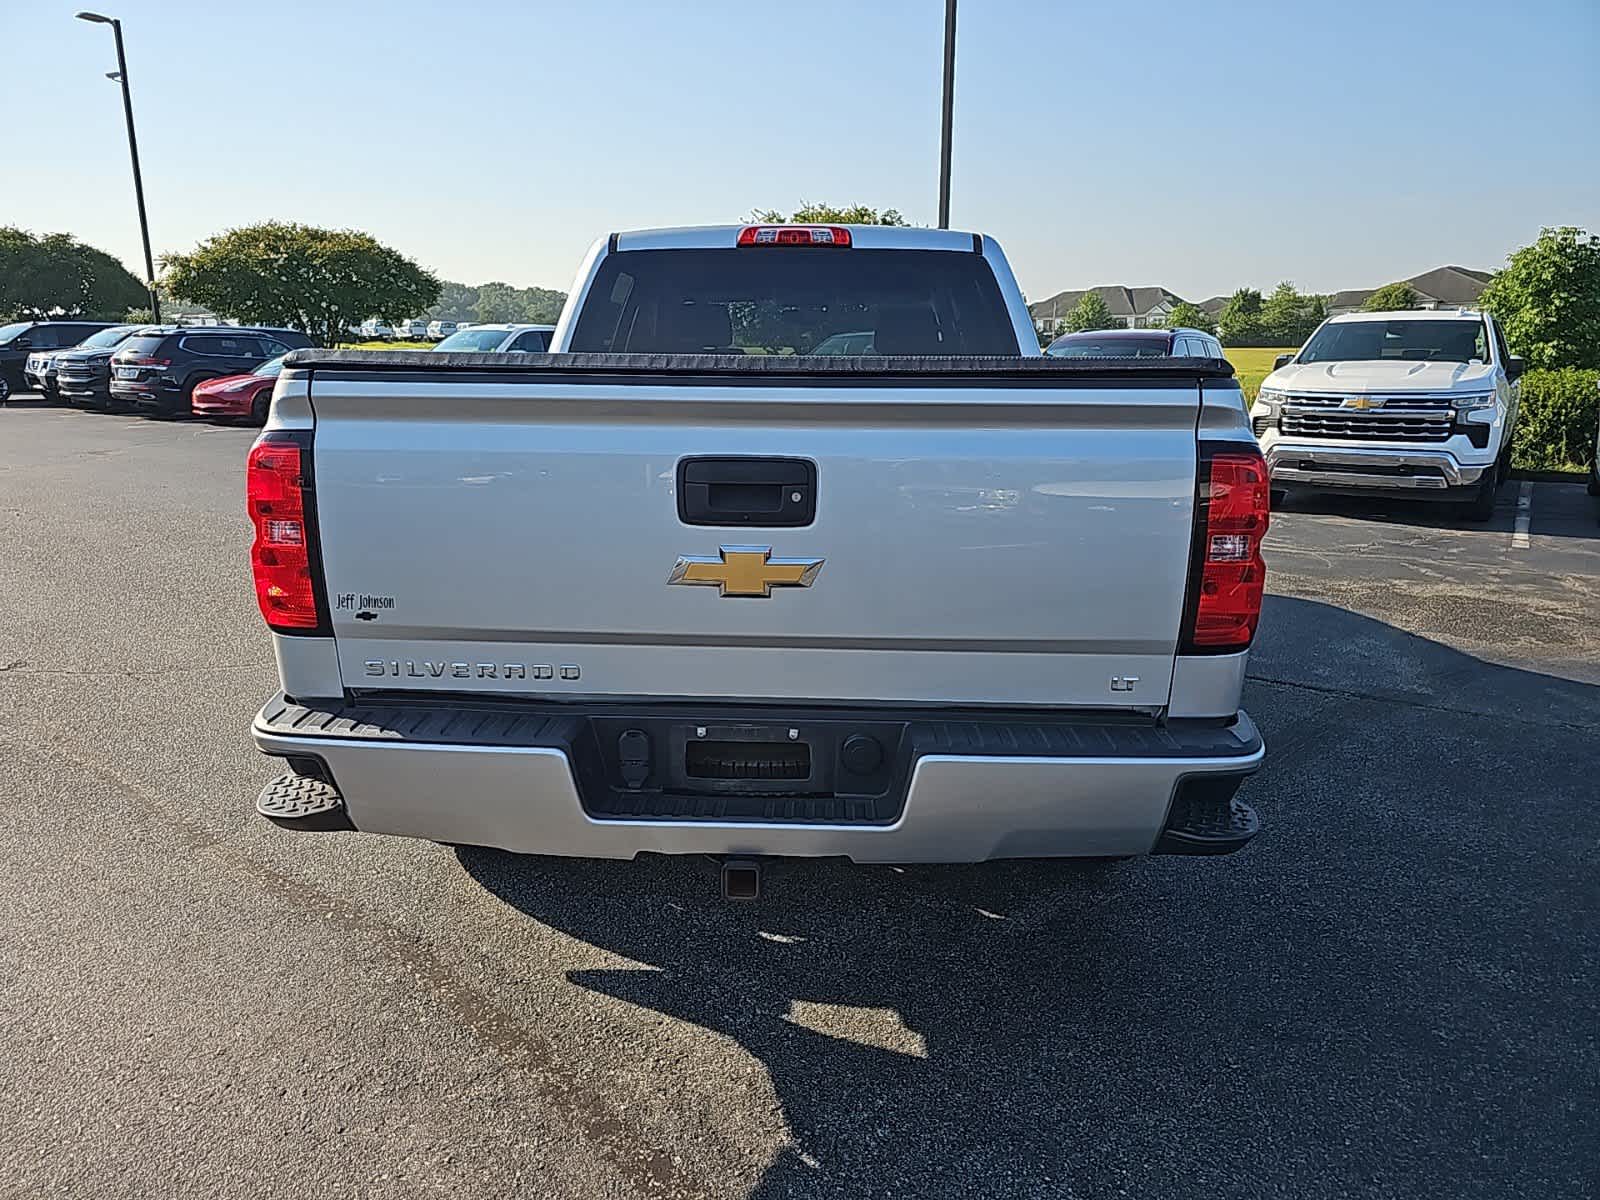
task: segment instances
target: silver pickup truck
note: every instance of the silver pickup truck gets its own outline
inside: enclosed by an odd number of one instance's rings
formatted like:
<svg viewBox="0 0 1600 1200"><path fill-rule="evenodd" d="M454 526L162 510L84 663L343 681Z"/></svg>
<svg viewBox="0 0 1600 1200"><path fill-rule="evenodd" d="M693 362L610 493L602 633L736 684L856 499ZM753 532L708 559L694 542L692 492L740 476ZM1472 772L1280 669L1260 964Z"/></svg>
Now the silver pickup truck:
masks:
<svg viewBox="0 0 1600 1200"><path fill-rule="evenodd" d="M247 472L256 590L275 644L282 689L254 718L255 743L288 767L259 797L258 811L285 826L396 834L545 854L630 858L642 852L731 856L840 855L862 862L969 862L1000 858L1231 852L1259 827L1235 791L1262 760L1263 740L1238 703L1261 604L1269 481L1230 367L1213 359L1052 359L1039 356L1022 298L997 244L982 235L914 229L754 226L625 233L601 240L587 258L547 355L297 352L288 358Z"/></svg>

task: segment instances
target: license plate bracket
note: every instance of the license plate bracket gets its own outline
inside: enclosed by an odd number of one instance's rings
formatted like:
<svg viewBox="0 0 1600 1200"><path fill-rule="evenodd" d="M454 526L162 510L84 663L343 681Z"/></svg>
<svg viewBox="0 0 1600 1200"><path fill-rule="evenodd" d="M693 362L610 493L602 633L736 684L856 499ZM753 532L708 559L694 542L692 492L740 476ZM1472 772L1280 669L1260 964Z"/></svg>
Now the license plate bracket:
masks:
<svg viewBox="0 0 1600 1200"><path fill-rule="evenodd" d="M671 729L667 766L671 786L687 791L732 792L743 794L784 793L829 793L833 787L832 765L816 749L799 724L740 723L678 724Z"/></svg>

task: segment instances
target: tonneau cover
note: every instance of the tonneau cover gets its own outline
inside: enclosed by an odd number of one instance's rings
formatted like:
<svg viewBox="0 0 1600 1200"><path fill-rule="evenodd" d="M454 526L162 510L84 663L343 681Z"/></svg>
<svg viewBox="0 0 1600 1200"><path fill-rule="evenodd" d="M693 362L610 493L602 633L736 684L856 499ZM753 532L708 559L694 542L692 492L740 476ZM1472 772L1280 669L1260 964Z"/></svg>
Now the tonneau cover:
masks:
<svg viewBox="0 0 1600 1200"><path fill-rule="evenodd" d="M284 359L285 368L352 373L530 373L546 371L607 375L796 377L821 376L838 380L866 376L925 380L940 376L979 376L985 379L1029 379L1048 384L1084 379L1128 381L1217 379L1233 377L1233 366L1225 361L1199 357L1147 358L1056 358L1045 356L928 356L924 357L541 353L320 350L295 350Z"/></svg>

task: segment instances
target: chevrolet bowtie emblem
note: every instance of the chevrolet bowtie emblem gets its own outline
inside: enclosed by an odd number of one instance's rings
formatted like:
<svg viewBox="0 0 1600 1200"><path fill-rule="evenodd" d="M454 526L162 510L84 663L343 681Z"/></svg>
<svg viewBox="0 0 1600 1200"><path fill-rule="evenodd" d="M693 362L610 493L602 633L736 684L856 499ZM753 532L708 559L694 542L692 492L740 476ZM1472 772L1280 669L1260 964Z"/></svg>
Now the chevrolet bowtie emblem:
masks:
<svg viewBox="0 0 1600 1200"><path fill-rule="evenodd" d="M1343 407L1351 409L1364 410L1383 407L1384 398L1380 397L1364 396L1358 395L1346 397L1343 403Z"/></svg>
<svg viewBox="0 0 1600 1200"><path fill-rule="evenodd" d="M810 587L825 561L820 558L773 558L770 546L722 546L717 556L680 556L669 577L668 584L719 586L721 596L770 597L772 588L778 586Z"/></svg>

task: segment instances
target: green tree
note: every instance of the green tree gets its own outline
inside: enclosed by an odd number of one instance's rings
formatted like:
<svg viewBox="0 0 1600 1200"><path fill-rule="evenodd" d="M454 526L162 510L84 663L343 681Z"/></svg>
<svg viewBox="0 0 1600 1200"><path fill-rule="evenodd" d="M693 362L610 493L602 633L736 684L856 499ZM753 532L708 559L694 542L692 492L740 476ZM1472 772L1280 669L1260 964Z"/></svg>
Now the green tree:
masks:
<svg viewBox="0 0 1600 1200"><path fill-rule="evenodd" d="M843 207L812 203L804 203L788 217L775 210L757 210L750 215L749 220L755 223L768 224L794 223L799 224L855 224L905 227L909 224L898 211L893 209L878 210L861 204Z"/></svg>
<svg viewBox="0 0 1600 1200"><path fill-rule="evenodd" d="M1258 290L1240 287L1228 300L1220 311L1217 324L1219 338L1227 345L1246 345L1260 341L1263 333L1262 313L1263 301L1261 294Z"/></svg>
<svg viewBox="0 0 1600 1200"><path fill-rule="evenodd" d="M521 304L517 289L501 281L492 281L481 285L476 289L477 295L473 306L474 320L478 323L507 323L521 320Z"/></svg>
<svg viewBox="0 0 1600 1200"><path fill-rule="evenodd" d="M440 280L410 259L361 232L328 230L297 224L270 222L225 232L202 243L193 253L163 256L164 285L222 315L248 322L301 329L321 344L330 345L345 337L348 327L374 315L395 322L425 311L440 295Z"/></svg>
<svg viewBox="0 0 1600 1200"><path fill-rule="evenodd" d="M1105 299L1095 290L1086 291L1064 320L1064 329L1069 332L1084 332L1122 327L1122 322L1114 317Z"/></svg>
<svg viewBox="0 0 1600 1200"><path fill-rule="evenodd" d="M1276 345L1300 346L1326 316L1326 299L1319 295L1300 294L1291 282L1283 280L1263 302L1260 315L1260 335Z"/></svg>
<svg viewBox="0 0 1600 1200"><path fill-rule="evenodd" d="M1574 227L1544 228L1535 243L1515 251L1480 296L1480 302L1500 320L1512 349L1536 368L1600 367L1600 237Z"/></svg>
<svg viewBox="0 0 1600 1200"><path fill-rule="evenodd" d="M1363 310L1371 312L1410 310L1418 307L1418 296L1411 284L1402 281L1387 284L1375 290L1363 304Z"/></svg>
<svg viewBox="0 0 1600 1200"><path fill-rule="evenodd" d="M558 318L567 298L566 294L559 291L534 287L521 290L522 304L522 321L537 324L553 324Z"/></svg>
<svg viewBox="0 0 1600 1200"><path fill-rule="evenodd" d="M430 319L493 323L521 323L549 324L554 322L566 301L565 292L537 287L517 288L502 281L493 281L473 288L451 281L442 281L439 300L424 313Z"/></svg>
<svg viewBox="0 0 1600 1200"><path fill-rule="evenodd" d="M443 279L439 299L423 314L429 319L460 321L471 321L475 319L475 308L478 289Z"/></svg>
<svg viewBox="0 0 1600 1200"><path fill-rule="evenodd" d="M1169 328L1179 327L1200 329L1209 333L1216 333L1216 322L1204 310L1184 300L1176 305L1166 321Z"/></svg>
<svg viewBox="0 0 1600 1200"><path fill-rule="evenodd" d="M53 316L119 318L129 307L148 303L148 294L143 284L110 255L61 233L37 237L18 228L0 227L0 319L35 319Z"/></svg>

